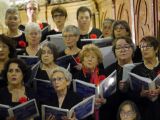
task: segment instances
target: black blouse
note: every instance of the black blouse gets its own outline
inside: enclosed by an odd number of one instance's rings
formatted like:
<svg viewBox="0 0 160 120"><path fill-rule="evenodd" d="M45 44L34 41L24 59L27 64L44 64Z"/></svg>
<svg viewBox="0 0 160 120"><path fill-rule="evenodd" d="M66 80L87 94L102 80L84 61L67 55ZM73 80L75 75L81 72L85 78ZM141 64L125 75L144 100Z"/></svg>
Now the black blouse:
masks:
<svg viewBox="0 0 160 120"><path fill-rule="evenodd" d="M153 102L149 100L149 99L145 97L141 97L139 94L138 92L134 97L133 95L134 99L133 99L134 101L137 105L140 111L142 118L142 120L160 120L160 113L159 115L160 109L160 96L159 94L158 99ZM151 70L147 68L144 64L144 63L141 64L136 66L131 72L132 72L143 77L151 78L152 81L159 73L160 75L160 62L156 67Z"/></svg>
<svg viewBox="0 0 160 120"><path fill-rule="evenodd" d="M22 104L19 102L12 102L12 95L9 91L7 87L5 87L1 89L0 92L0 104L8 105L12 107L16 106L17 105ZM35 93L33 89L25 87L27 88L25 88L26 92L26 95L28 99L32 99L37 97L36 96ZM5 120L4 116L1 116L0 114L0 120Z"/></svg>
<svg viewBox="0 0 160 120"><path fill-rule="evenodd" d="M81 39L88 39L92 38L92 35L95 35L97 39L98 38L100 37L102 33L99 29L95 28L92 28L91 32L87 34L83 35L80 35L79 41L77 42L77 46L80 48L84 47L83 46L82 42L81 44Z"/></svg>

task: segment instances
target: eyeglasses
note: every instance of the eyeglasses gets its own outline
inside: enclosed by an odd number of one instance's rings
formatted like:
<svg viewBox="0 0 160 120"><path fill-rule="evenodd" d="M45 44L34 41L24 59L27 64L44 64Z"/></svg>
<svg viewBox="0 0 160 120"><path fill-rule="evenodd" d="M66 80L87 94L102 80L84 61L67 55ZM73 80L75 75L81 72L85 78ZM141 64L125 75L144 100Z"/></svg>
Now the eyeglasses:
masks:
<svg viewBox="0 0 160 120"><path fill-rule="evenodd" d="M147 44L149 45L140 45L139 47L142 49L149 49L153 47L154 46Z"/></svg>
<svg viewBox="0 0 160 120"><path fill-rule="evenodd" d="M57 14L53 15L53 18L62 17L66 15L63 14Z"/></svg>
<svg viewBox="0 0 160 120"><path fill-rule="evenodd" d="M42 50L41 54L52 54L52 51L46 51Z"/></svg>
<svg viewBox="0 0 160 120"><path fill-rule="evenodd" d="M37 11L36 10L38 9L35 7L29 7L26 9L31 10Z"/></svg>
<svg viewBox="0 0 160 120"><path fill-rule="evenodd" d="M57 78L52 78L51 81L54 82L57 80L58 81L66 80L65 79L65 77L59 77Z"/></svg>
<svg viewBox="0 0 160 120"><path fill-rule="evenodd" d="M71 34L73 35L63 35L63 38L67 39L65 38L71 38L77 36L75 35Z"/></svg>
<svg viewBox="0 0 160 120"><path fill-rule="evenodd" d="M115 30L119 30L117 29L122 30L126 28L123 26L117 26L113 29Z"/></svg>
<svg viewBox="0 0 160 120"><path fill-rule="evenodd" d="M124 112L126 111L122 111L119 113L123 116L130 117L134 115L134 112L132 111Z"/></svg>
<svg viewBox="0 0 160 120"><path fill-rule="evenodd" d="M129 45L125 46L119 46L115 48L117 51L126 50L126 51L130 49L132 47Z"/></svg>

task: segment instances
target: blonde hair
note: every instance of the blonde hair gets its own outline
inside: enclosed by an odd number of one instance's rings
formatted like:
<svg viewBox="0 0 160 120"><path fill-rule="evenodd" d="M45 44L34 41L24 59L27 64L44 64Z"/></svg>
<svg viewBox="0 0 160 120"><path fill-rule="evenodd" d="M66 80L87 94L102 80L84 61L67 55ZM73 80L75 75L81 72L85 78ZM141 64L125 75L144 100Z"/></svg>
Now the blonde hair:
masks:
<svg viewBox="0 0 160 120"><path fill-rule="evenodd" d="M89 45L84 45L81 51L79 57L80 55L80 61L82 62L84 60L84 56L87 55L85 54L91 51L95 53L98 59L98 63L102 63L103 57L102 59L102 54L99 48L100 47L95 46L97 45L91 44L87 44Z"/></svg>

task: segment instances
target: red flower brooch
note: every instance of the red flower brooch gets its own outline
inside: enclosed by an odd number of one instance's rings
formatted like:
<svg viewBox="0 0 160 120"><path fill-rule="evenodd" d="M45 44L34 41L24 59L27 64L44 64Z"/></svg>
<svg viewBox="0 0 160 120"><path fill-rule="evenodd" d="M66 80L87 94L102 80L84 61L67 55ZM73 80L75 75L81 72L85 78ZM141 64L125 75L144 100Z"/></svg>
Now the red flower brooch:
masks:
<svg viewBox="0 0 160 120"><path fill-rule="evenodd" d="M18 43L19 46L22 47L26 47L26 42L22 40L21 39Z"/></svg>
<svg viewBox="0 0 160 120"><path fill-rule="evenodd" d="M80 63L80 59L81 58L77 57L75 59L77 63Z"/></svg>
<svg viewBox="0 0 160 120"><path fill-rule="evenodd" d="M95 34L90 34L90 38L92 39L96 39L97 37L97 35Z"/></svg>
<svg viewBox="0 0 160 120"><path fill-rule="evenodd" d="M106 78L105 75L100 75L98 76L99 80L100 81L104 80Z"/></svg>
<svg viewBox="0 0 160 120"><path fill-rule="evenodd" d="M39 26L41 30L44 28L42 23L39 23Z"/></svg>
<svg viewBox="0 0 160 120"><path fill-rule="evenodd" d="M25 97L21 97L20 99L19 97L19 102L22 103L24 103L28 101L29 100Z"/></svg>

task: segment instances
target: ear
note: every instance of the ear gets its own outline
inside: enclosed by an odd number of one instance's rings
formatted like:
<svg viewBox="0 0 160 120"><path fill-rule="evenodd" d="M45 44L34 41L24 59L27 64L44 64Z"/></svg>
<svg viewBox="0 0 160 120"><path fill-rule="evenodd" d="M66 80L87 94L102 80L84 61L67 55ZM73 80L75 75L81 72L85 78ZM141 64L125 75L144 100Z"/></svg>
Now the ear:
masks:
<svg viewBox="0 0 160 120"><path fill-rule="evenodd" d="M5 19L5 25L8 26L6 18Z"/></svg>
<svg viewBox="0 0 160 120"><path fill-rule="evenodd" d="M76 36L77 39L76 40L77 43L78 41L80 37L81 36Z"/></svg>
<svg viewBox="0 0 160 120"><path fill-rule="evenodd" d="M70 85L70 81L67 80L67 86L69 86Z"/></svg>

